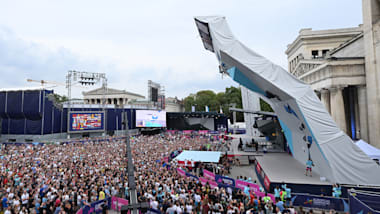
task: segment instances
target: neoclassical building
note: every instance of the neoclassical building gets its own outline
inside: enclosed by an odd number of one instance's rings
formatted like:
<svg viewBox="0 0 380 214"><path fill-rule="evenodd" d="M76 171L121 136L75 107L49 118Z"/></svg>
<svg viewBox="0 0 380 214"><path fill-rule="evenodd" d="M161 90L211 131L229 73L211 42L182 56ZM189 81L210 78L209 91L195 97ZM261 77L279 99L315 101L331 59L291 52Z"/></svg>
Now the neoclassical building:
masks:
<svg viewBox="0 0 380 214"><path fill-rule="evenodd" d="M165 110L168 112L183 112L185 111L183 101L178 99L177 97L167 97L165 100Z"/></svg>
<svg viewBox="0 0 380 214"><path fill-rule="evenodd" d="M126 90L121 90L101 87L87 92L83 92L83 98L85 103L88 104L101 104L103 99L105 98L106 102L106 104L119 105L119 106L128 104L132 101L134 101L140 99L145 99L145 97L141 95L125 91Z"/></svg>
<svg viewBox="0 0 380 214"><path fill-rule="evenodd" d="M354 139L362 139L380 148L380 63L375 63L380 61L380 0L363 0L363 24L358 27L326 30L301 29L298 36L292 43L288 45L286 52L288 59L288 71L310 85L316 92L339 127Z"/></svg>

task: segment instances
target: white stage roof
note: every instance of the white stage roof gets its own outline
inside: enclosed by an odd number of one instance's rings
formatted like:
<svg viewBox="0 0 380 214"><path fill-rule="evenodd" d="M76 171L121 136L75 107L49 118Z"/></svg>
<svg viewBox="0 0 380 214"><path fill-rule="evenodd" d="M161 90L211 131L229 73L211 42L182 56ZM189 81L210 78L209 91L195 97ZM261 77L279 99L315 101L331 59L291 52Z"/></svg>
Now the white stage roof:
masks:
<svg viewBox="0 0 380 214"><path fill-rule="evenodd" d="M183 161L187 161L206 162L219 162L220 156L221 156L221 152L207 151L184 151L173 160Z"/></svg>

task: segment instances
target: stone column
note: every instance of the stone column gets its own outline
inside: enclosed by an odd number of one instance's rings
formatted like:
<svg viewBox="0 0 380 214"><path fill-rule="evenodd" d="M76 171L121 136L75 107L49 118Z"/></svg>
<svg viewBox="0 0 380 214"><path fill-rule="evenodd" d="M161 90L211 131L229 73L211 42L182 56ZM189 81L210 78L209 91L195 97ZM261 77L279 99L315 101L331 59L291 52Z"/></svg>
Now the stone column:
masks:
<svg viewBox="0 0 380 214"><path fill-rule="evenodd" d="M364 141L369 142L368 133L368 121L367 102L367 93L366 86L362 85L357 87L357 94L359 107L359 111L360 129L360 136Z"/></svg>
<svg viewBox="0 0 380 214"><path fill-rule="evenodd" d="M380 148L380 87L380 65L379 61L380 53L380 45L379 47L380 39L380 26L378 22L380 15L380 0L362 0L363 28L364 47L365 53L365 62L366 84L368 123L368 142L375 146L375 147Z"/></svg>
<svg viewBox="0 0 380 214"><path fill-rule="evenodd" d="M327 111L331 114L330 93L328 89L322 89L320 93L321 93L321 101L324 105Z"/></svg>
<svg viewBox="0 0 380 214"><path fill-rule="evenodd" d="M331 88L330 90L331 94L331 98L330 102L331 106L330 105L331 111L331 115L334 120L340 129L346 133L347 133L346 120L345 113L343 96L342 91L344 87L337 87L335 88Z"/></svg>

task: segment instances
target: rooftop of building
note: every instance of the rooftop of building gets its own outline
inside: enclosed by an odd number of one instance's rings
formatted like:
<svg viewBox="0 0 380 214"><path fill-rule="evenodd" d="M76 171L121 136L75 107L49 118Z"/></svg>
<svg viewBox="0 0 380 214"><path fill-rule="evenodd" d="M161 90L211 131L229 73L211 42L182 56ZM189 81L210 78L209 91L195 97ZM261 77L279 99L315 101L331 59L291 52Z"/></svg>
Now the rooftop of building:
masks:
<svg viewBox="0 0 380 214"><path fill-rule="evenodd" d="M107 94L105 95L117 94L121 94L135 96L140 98L145 99L145 96L135 93L129 92L125 90L120 90L118 89L108 88L101 87L99 88L85 92L82 92L83 96L94 95L100 95Z"/></svg>
<svg viewBox="0 0 380 214"><path fill-rule="evenodd" d="M299 34L295 40L291 43L287 45L287 49L285 52L287 55L301 42L305 40L312 39L324 39L338 37L355 37L358 35L363 33L362 25L357 26L359 27L343 28L336 29L318 30L314 30L311 28L304 28L299 31Z"/></svg>

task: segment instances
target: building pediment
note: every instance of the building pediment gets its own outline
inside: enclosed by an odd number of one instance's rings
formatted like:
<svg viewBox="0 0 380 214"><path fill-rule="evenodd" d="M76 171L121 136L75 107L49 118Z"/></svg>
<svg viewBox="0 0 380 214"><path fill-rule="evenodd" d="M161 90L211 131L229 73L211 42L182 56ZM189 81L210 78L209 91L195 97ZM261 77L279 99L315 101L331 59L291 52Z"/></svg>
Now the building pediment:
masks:
<svg viewBox="0 0 380 214"><path fill-rule="evenodd" d="M363 58L365 57L364 40L363 34L361 34L344 43L329 53L331 58Z"/></svg>
<svg viewBox="0 0 380 214"><path fill-rule="evenodd" d="M111 88L105 88L101 87L87 92L83 92L84 97L85 96L98 95L125 95L134 96L142 98L146 98L145 97L139 94L129 92L124 90L120 90Z"/></svg>

